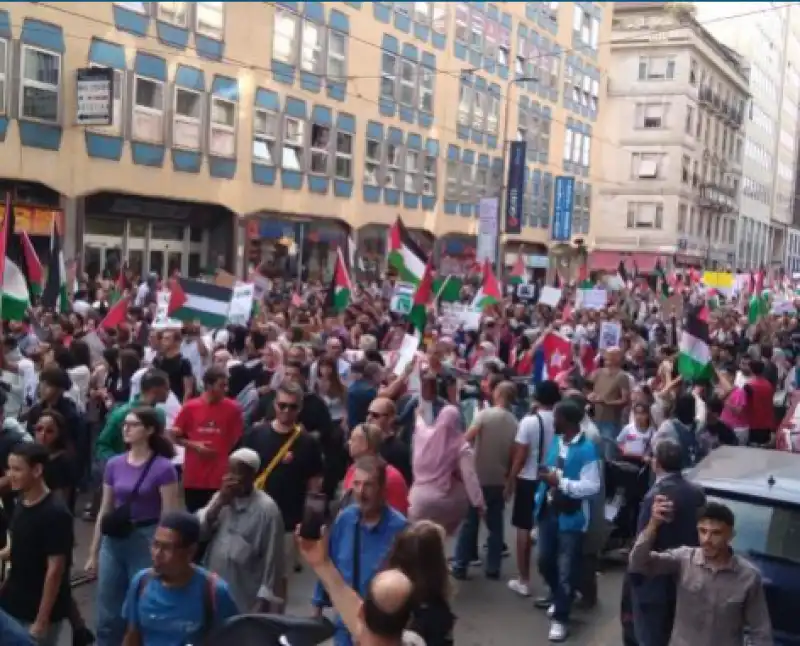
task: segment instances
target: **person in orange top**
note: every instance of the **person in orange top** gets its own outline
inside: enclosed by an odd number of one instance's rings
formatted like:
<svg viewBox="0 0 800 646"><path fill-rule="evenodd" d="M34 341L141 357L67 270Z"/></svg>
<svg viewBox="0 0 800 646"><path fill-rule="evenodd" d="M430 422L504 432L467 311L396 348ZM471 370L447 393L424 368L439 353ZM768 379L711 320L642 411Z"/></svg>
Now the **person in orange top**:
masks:
<svg viewBox="0 0 800 646"><path fill-rule="evenodd" d="M241 408L236 401L227 397L228 377L224 369L213 365L206 372L203 379L205 391L201 396L189 400L181 409L175 421L174 432L177 444L184 447L186 451L184 461L183 480L186 509L192 513L206 506L215 492L219 490L228 467L228 457L243 435L243 416Z"/></svg>
<svg viewBox="0 0 800 646"><path fill-rule="evenodd" d="M368 455L380 457L380 447L383 436L381 428L373 424L362 424L357 426L352 430L348 444L350 455L354 462L360 457ZM409 506L408 495L408 489L405 479L399 470L392 466L387 464L386 471L386 499L388 504L403 515L407 515ZM343 486L344 492L351 492L356 465L352 464L345 475Z"/></svg>

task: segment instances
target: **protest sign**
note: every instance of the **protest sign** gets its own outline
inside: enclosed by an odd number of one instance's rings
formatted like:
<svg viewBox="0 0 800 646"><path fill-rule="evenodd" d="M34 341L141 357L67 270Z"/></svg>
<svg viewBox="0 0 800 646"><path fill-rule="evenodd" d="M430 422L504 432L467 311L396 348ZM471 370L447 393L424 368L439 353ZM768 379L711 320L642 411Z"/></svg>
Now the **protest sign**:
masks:
<svg viewBox="0 0 800 646"><path fill-rule="evenodd" d="M224 287L233 288L237 284L237 280L235 276L223 270L220 269L216 271L214 278L214 283L219 286Z"/></svg>
<svg viewBox="0 0 800 646"><path fill-rule="evenodd" d="M254 283L240 283L234 287L230 307L228 314L228 322L235 325L246 325L250 318L252 313L255 291Z"/></svg>
<svg viewBox="0 0 800 646"><path fill-rule="evenodd" d="M396 361L393 372L397 377L405 371L407 367L413 360L416 355L419 348L419 339L417 336L406 334L403 339Z"/></svg>
<svg viewBox="0 0 800 646"><path fill-rule="evenodd" d="M446 334L452 334L461 327L468 331L480 328L481 311L468 304L458 303L441 303L439 311L439 320L442 327L442 331Z"/></svg>
<svg viewBox="0 0 800 646"><path fill-rule="evenodd" d="M603 350L619 346L622 331L621 326L618 322L605 321L601 323L598 341L598 349Z"/></svg>
<svg viewBox="0 0 800 646"><path fill-rule="evenodd" d="M169 318L167 314L170 297L170 291L164 290L157 293L157 306L152 328L160 330L163 329L181 329L183 324L180 320Z"/></svg>
<svg viewBox="0 0 800 646"><path fill-rule="evenodd" d="M542 287L539 299L539 304L548 306L554 308L558 305L562 297L562 290L560 289L549 286Z"/></svg>
<svg viewBox="0 0 800 646"><path fill-rule="evenodd" d="M517 297L521 300L527 300L529 301L535 299L535 286L528 284L521 284L516 286L516 293ZM515 288L511 285L508 285L509 289L513 290Z"/></svg>
<svg viewBox="0 0 800 646"><path fill-rule="evenodd" d="M413 295L416 287L412 284L399 282L395 284L393 295L390 302L390 310L395 313L405 315L410 314L413 303Z"/></svg>
<svg viewBox="0 0 800 646"><path fill-rule="evenodd" d="M578 289L576 293L576 299L575 304L577 309L585 309L596 310L606 308L607 300L607 292L603 289L593 289Z"/></svg>

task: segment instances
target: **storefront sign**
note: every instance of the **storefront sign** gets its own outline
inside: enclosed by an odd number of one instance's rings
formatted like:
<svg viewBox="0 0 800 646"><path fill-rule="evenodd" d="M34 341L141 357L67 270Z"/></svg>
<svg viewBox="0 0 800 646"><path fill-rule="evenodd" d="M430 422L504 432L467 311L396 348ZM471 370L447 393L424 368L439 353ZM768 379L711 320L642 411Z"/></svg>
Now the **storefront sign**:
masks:
<svg viewBox="0 0 800 646"><path fill-rule="evenodd" d="M526 153L526 141L515 141L510 143L505 216L505 233L512 234L521 234L521 214L525 184L525 177L524 173Z"/></svg>
<svg viewBox="0 0 800 646"><path fill-rule="evenodd" d="M64 230L63 211L59 209L54 209L46 207L22 206L14 206L15 228L15 233L20 233L24 232L31 236L50 236L52 231L52 226L54 217L58 227L62 234Z"/></svg>
<svg viewBox="0 0 800 646"><path fill-rule="evenodd" d="M559 176L555 178L555 192L553 221L551 235L552 241L557 242L569 242L571 238L574 201L574 189L575 181L574 177Z"/></svg>
<svg viewBox="0 0 800 646"><path fill-rule="evenodd" d="M79 126L107 126L113 123L114 70L110 68L83 68L76 71L77 86L76 91L77 98L76 105L76 121Z"/></svg>
<svg viewBox="0 0 800 646"><path fill-rule="evenodd" d="M479 217L477 243L476 260L479 264L486 260L492 263L496 262L497 255L498 227L498 199L495 197L482 198L479 203Z"/></svg>

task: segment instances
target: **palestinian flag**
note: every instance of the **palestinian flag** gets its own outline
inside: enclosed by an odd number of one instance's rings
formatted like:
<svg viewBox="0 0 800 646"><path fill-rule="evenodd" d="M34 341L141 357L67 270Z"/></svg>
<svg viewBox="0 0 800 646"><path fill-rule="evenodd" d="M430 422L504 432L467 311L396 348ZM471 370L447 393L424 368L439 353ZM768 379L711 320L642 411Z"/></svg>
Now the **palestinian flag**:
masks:
<svg viewBox="0 0 800 646"><path fill-rule="evenodd" d="M659 259L655 264L653 275L651 279L649 279L649 285L653 292L658 293L664 298L669 298L669 282Z"/></svg>
<svg viewBox="0 0 800 646"><path fill-rule="evenodd" d="M2 320L22 321L25 317L30 304L30 297L27 280L24 272L25 268L24 255L20 236L14 233L14 215L9 193L6 197L5 211L0 232L0 274L3 278L1 307L2 311Z"/></svg>
<svg viewBox="0 0 800 646"><path fill-rule="evenodd" d="M69 312L70 308L68 293L67 276L59 228L56 218L52 218L50 256L48 264L48 273L42 297L42 304L46 307L62 313Z"/></svg>
<svg viewBox="0 0 800 646"><path fill-rule="evenodd" d="M398 281L418 285L422 278L426 267L427 256L414 241L399 216L389 233L389 246L388 263L397 273Z"/></svg>
<svg viewBox="0 0 800 646"><path fill-rule="evenodd" d="M594 286L594 282L591 280L588 268L589 267L585 264L580 267L577 278L577 289L592 289Z"/></svg>
<svg viewBox="0 0 800 646"><path fill-rule="evenodd" d="M445 302L449 303L456 302L460 300L461 291L463 287L463 281L461 278L451 275L441 278L434 278L432 285L432 291L437 302Z"/></svg>
<svg viewBox="0 0 800 646"><path fill-rule="evenodd" d="M429 260L425 268L422 279L419 284L414 294L412 307L408 317L414 329L418 331L421 338L425 331L427 320L427 307L432 299L432 276L433 270Z"/></svg>
<svg viewBox="0 0 800 646"><path fill-rule="evenodd" d="M710 379L713 373L709 340L708 309L704 306L699 309L689 313L680 341L677 365L679 373L685 381L696 382L700 380Z"/></svg>
<svg viewBox="0 0 800 646"><path fill-rule="evenodd" d="M357 270L361 272L365 271L364 261L362 257L358 255L355 239L351 235L347 239L347 246L349 266L349 270L352 272Z"/></svg>
<svg viewBox="0 0 800 646"><path fill-rule="evenodd" d="M127 299L122 300L118 299L116 303L108 312L104 319L100 322L99 327L107 330L114 329L126 321L127 317L128 305L129 303Z"/></svg>
<svg viewBox="0 0 800 646"><path fill-rule="evenodd" d="M707 289L706 298L707 305L711 311L715 311L719 309L721 304L720 292L716 289L712 288Z"/></svg>
<svg viewBox="0 0 800 646"><path fill-rule="evenodd" d="M198 321L202 325L210 329L221 328L226 325L233 293L232 288L185 278L175 278L173 282L167 310L167 317L186 322Z"/></svg>
<svg viewBox="0 0 800 646"><path fill-rule="evenodd" d="M483 283L472 303L472 307L482 311L491 306L502 302L502 295L499 284L491 268L489 261L485 259L483 269Z"/></svg>
<svg viewBox="0 0 800 646"><path fill-rule="evenodd" d="M112 305L116 304L122 297L126 286L125 268L124 266L120 268L117 278L109 295L109 300Z"/></svg>
<svg viewBox="0 0 800 646"><path fill-rule="evenodd" d="M350 279L344 260L341 248L337 251L337 258L332 279L330 284L326 301L326 307L333 310L338 314L342 313L350 303L352 285Z"/></svg>
<svg viewBox="0 0 800 646"><path fill-rule="evenodd" d="M518 255L508 279L509 284L514 285L518 285L527 283L527 273L525 265L521 255Z"/></svg>
<svg viewBox="0 0 800 646"><path fill-rule="evenodd" d="M768 315L770 308L768 296L768 292L761 290L752 294L748 306L748 323L751 325L755 325L762 318Z"/></svg>
<svg viewBox="0 0 800 646"><path fill-rule="evenodd" d="M25 270L28 280L28 285L31 296L41 296L44 284L44 274L43 267L27 232L21 232L20 236L25 264Z"/></svg>

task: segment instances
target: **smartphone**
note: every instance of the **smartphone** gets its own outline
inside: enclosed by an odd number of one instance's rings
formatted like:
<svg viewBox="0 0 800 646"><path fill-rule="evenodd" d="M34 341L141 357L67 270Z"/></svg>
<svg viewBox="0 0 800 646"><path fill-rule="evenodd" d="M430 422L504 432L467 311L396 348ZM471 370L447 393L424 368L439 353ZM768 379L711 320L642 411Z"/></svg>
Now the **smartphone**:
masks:
<svg viewBox="0 0 800 646"><path fill-rule="evenodd" d="M327 504L327 500L325 495L320 493L308 493L305 499L303 517L300 529L300 536L305 539L314 540L319 540L321 537L321 532L325 519Z"/></svg>

